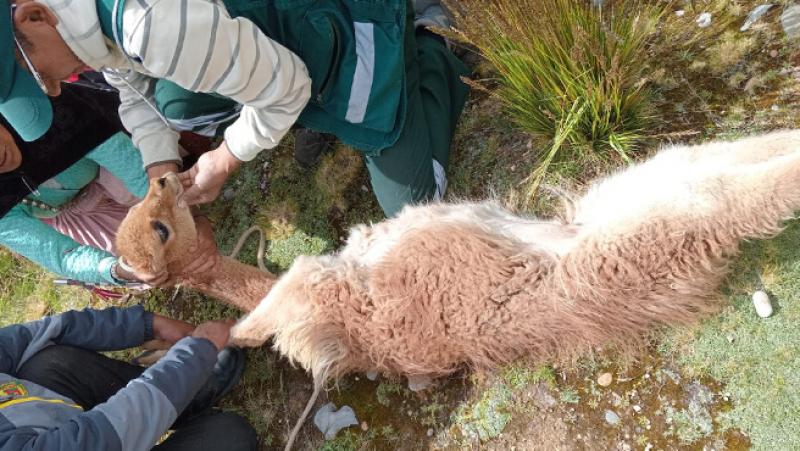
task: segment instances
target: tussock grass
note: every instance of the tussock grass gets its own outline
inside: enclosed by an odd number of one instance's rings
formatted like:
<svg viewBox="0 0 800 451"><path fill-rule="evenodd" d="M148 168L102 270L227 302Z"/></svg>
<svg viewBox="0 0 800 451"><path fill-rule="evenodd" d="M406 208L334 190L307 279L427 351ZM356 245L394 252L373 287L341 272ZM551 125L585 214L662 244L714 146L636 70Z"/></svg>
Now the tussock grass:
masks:
<svg viewBox="0 0 800 451"><path fill-rule="evenodd" d="M457 26L454 36L475 47L496 68L498 89L494 93L502 100L514 121L524 130L553 139L557 145L551 153L560 149L562 141L573 146L587 146L596 151L614 149L624 161L653 116L645 75L648 45L664 9L645 5L637 1L618 1L604 8L593 8L589 2L565 0L465 0L454 8Z"/></svg>

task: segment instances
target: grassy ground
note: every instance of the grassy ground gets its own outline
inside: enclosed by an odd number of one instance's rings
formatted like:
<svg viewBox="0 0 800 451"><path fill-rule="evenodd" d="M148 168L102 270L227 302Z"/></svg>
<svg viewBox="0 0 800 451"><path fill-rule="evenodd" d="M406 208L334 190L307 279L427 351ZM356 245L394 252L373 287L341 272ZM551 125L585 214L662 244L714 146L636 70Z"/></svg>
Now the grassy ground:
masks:
<svg viewBox="0 0 800 451"><path fill-rule="evenodd" d="M363 424L343 432L333 441L325 442L309 421L299 437L299 448L332 450L445 448L528 449L588 448L601 449L799 449L800 354L797 349L800 284L800 225L792 224L779 238L747 245L722 293L731 301L722 314L696 327L667 331L654 342L653 353L626 367L603 353L566 368L539 367L520 363L488 376L458 374L421 394L411 392L398 381L369 381L362 375L348 376L328 392L325 400L352 406ZM652 70L651 80L661 118L637 154L640 159L669 141L702 141L716 137L731 138L769 129L798 126L800 55L797 45L783 39L775 9L747 34L735 31L755 1L717 2L694 2L722 13L714 18L724 24L716 40L674 51L660 62L663 70ZM321 253L337 249L351 224L381 219L359 154L341 147L312 171L303 171L294 164L290 142L248 164L208 210L222 251L227 252L240 233L256 222L269 234L268 265L274 272L286 269L297 255ZM556 210L547 196L529 198L530 175L547 144L514 129L496 100L477 92L467 106L455 141L450 176L450 199L497 197L514 206L545 215ZM242 382L224 406L247 416L258 430L266 450L281 446L311 391L311 379L266 349L249 350L249 365ZM25 261L0 252L0 322L7 324L86 305L104 306L81 289L53 288L49 276ZM238 316L238 312L193 292L156 292L126 302L143 302L154 310L191 321ZM612 169L618 162L600 160L577 148L554 163L546 182L578 190L591 179ZM755 315L748 295L762 282L777 302L776 315L764 321ZM596 382L602 373L611 373L612 383L603 387ZM240 258L254 264L254 245ZM490 75L479 68L478 78ZM685 20L694 21L691 10Z"/></svg>

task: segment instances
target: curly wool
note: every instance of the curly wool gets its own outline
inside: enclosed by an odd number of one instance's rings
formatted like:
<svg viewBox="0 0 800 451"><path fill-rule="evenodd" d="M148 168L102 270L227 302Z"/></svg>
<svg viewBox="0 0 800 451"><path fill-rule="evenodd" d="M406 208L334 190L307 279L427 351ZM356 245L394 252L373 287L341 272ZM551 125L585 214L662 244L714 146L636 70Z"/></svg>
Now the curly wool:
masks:
<svg viewBox="0 0 800 451"><path fill-rule="evenodd" d="M276 350L312 373L318 385L352 371L373 371L406 376L443 376L465 366L481 371L524 357L537 361L569 359L600 346L614 346L627 355L642 350L652 330L665 325L689 324L720 309L721 303L716 292L742 240L772 236L800 205L800 131L785 131L729 142L667 147L653 158L596 183L575 205L569 223L516 215L492 202L441 204L407 207L394 219L352 229L346 246L337 254L297 258L292 267L275 282L270 275L262 275L270 293L231 330L234 343L256 347L272 337ZM171 260L180 247L174 245Z"/></svg>

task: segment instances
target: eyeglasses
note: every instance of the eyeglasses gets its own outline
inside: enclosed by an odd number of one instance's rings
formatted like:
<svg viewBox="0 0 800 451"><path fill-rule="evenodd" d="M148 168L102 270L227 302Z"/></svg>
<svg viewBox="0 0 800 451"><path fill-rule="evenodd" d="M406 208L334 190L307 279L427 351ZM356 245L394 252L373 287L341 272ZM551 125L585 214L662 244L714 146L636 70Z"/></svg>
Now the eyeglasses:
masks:
<svg viewBox="0 0 800 451"><path fill-rule="evenodd" d="M17 48L23 59L29 71L35 80L37 84L42 90L46 94L48 93L48 89L41 76L34 66L30 59L25 52L21 44L12 30L12 32ZM16 4L11 6L11 12L12 24L16 6Z"/></svg>

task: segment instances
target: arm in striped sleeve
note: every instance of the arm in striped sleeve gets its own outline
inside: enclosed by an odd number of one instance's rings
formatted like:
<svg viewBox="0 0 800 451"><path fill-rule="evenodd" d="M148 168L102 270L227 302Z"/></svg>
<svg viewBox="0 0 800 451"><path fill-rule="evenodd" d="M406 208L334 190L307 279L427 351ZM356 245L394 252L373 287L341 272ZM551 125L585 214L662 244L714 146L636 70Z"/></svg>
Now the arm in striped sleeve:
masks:
<svg viewBox="0 0 800 451"><path fill-rule="evenodd" d="M155 105L152 90L156 81L145 75L131 71L125 74L118 75L110 73L104 73L107 82L119 91L121 103L119 110L121 120L126 129L131 133L133 144L141 152L143 164L145 168L161 163L172 162L181 164L178 146L179 135L164 122L151 105Z"/></svg>
<svg viewBox="0 0 800 451"><path fill-rule="evenodd" d="M242 161L252 160L262 149L275 147L297 119L309 99L311 83L306 67L299 57L265 35L250 21L244 18L230 18L225 8L206 0L191 0L157 1L145 8L139 2L131 1L126 3L126 16L136 17L135 10L140 9L140 19L124 30L126 48L142 61L142 65L155 76L167 79L190 91L219 93L244 105L238 120L226 130L226 141L231 152Z"/></svg>

